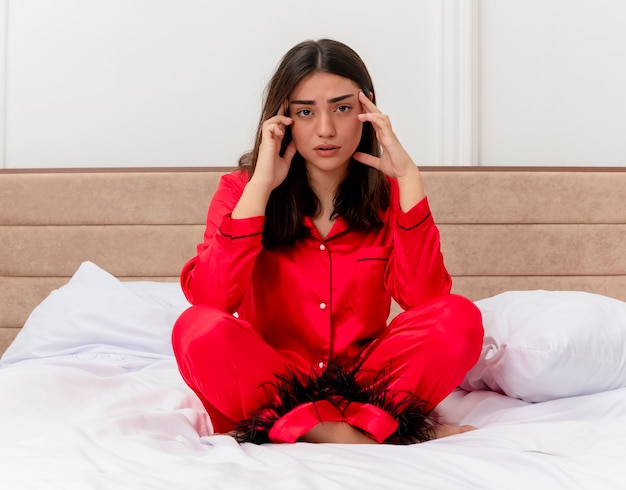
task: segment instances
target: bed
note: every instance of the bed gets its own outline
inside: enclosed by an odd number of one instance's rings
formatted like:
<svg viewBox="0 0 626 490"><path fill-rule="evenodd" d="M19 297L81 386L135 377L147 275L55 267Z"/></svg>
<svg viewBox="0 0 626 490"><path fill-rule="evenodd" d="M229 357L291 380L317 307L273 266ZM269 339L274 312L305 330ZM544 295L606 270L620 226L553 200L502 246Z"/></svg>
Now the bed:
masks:
<svg viewBox="0 0 626 490"><path fill-rule="evenodd" d="M444 256L455 283L453 291L474 300L483 313L486 330L482 356L461 385L436 410L443 422L475 425L478 430L416 445L238 445L230 436L213 434L211 421L178 374L169 343L171 324L188 305L176 281L181 267L201 241L207 205L225 168L33 170L0 170L0 353L0 488L12 489L309 488L442 488L625 488L626 472L626 168L499 168L427 167L422 170L432 210L441 231Z"/></svg>

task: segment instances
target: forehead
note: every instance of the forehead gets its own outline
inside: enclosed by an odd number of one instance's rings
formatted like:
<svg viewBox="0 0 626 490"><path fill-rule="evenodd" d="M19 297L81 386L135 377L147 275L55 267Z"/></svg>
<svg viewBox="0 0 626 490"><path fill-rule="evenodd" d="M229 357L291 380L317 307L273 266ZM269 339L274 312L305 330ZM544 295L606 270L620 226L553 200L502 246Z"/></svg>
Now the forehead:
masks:
<svg viewBox="0 0 626 490"><path fill-rule="evenodd" d="M339 96L350 94L357 94L359 89L358 85L350 79L333 74L321 72L316 72L302 79L290 94L290 100L311 100L320 101Z"/></svg>

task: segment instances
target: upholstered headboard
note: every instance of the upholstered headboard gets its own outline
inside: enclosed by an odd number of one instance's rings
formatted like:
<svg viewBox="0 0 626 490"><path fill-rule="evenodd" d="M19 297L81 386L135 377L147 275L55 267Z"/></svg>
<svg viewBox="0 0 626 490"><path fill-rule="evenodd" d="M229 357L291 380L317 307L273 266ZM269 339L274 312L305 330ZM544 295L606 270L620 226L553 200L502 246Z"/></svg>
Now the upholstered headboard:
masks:
<svg viewBox="0 0 626 490"><path fill-rule="evenodd" d="M47 171L0 170L0 353L16 335L32 309L54 289L66 282L82 261L90 260L122 279L178 280L179 269L195 252L195 246L202 238L207 207L221 174L228 169L163 168L157 169L98 169ZM626 300L626 168L510 168L424 167L423 172L431 207L442 234L442 246L446 263L454 279L454 291L476 300L508 290L529 289L559 289L590 291Z"/></svg>

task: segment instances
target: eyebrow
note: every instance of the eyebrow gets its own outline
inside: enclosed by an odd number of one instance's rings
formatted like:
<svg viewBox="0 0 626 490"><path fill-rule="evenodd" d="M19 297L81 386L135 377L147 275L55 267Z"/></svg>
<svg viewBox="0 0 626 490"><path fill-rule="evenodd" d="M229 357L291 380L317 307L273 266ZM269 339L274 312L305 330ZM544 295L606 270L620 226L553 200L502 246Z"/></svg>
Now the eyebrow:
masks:
<svg viewBox="0 0 626 490"><path fill-rule="evenodd" d="M331 103L336 103L354 96L356 94L348 94L344 95L328 99L327 103L333 104ZM291 104L304 105L314 105L317 103L313 100L293 100L289 103Z"/></svg>

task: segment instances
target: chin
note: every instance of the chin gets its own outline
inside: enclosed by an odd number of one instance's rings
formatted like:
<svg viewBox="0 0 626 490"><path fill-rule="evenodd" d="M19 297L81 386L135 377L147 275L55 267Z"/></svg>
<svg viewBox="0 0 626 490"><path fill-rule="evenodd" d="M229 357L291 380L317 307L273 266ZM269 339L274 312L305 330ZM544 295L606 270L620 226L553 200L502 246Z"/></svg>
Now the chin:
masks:
<svg viewBox="0 0 626 490"><path fill-rule="evenodd" d="M310 159L305 160L307 166L320 170L320 171L333 172L348 168L351 162L351 158L346 159L337 157L329 158L320 158L316 156Z"/></svg>

